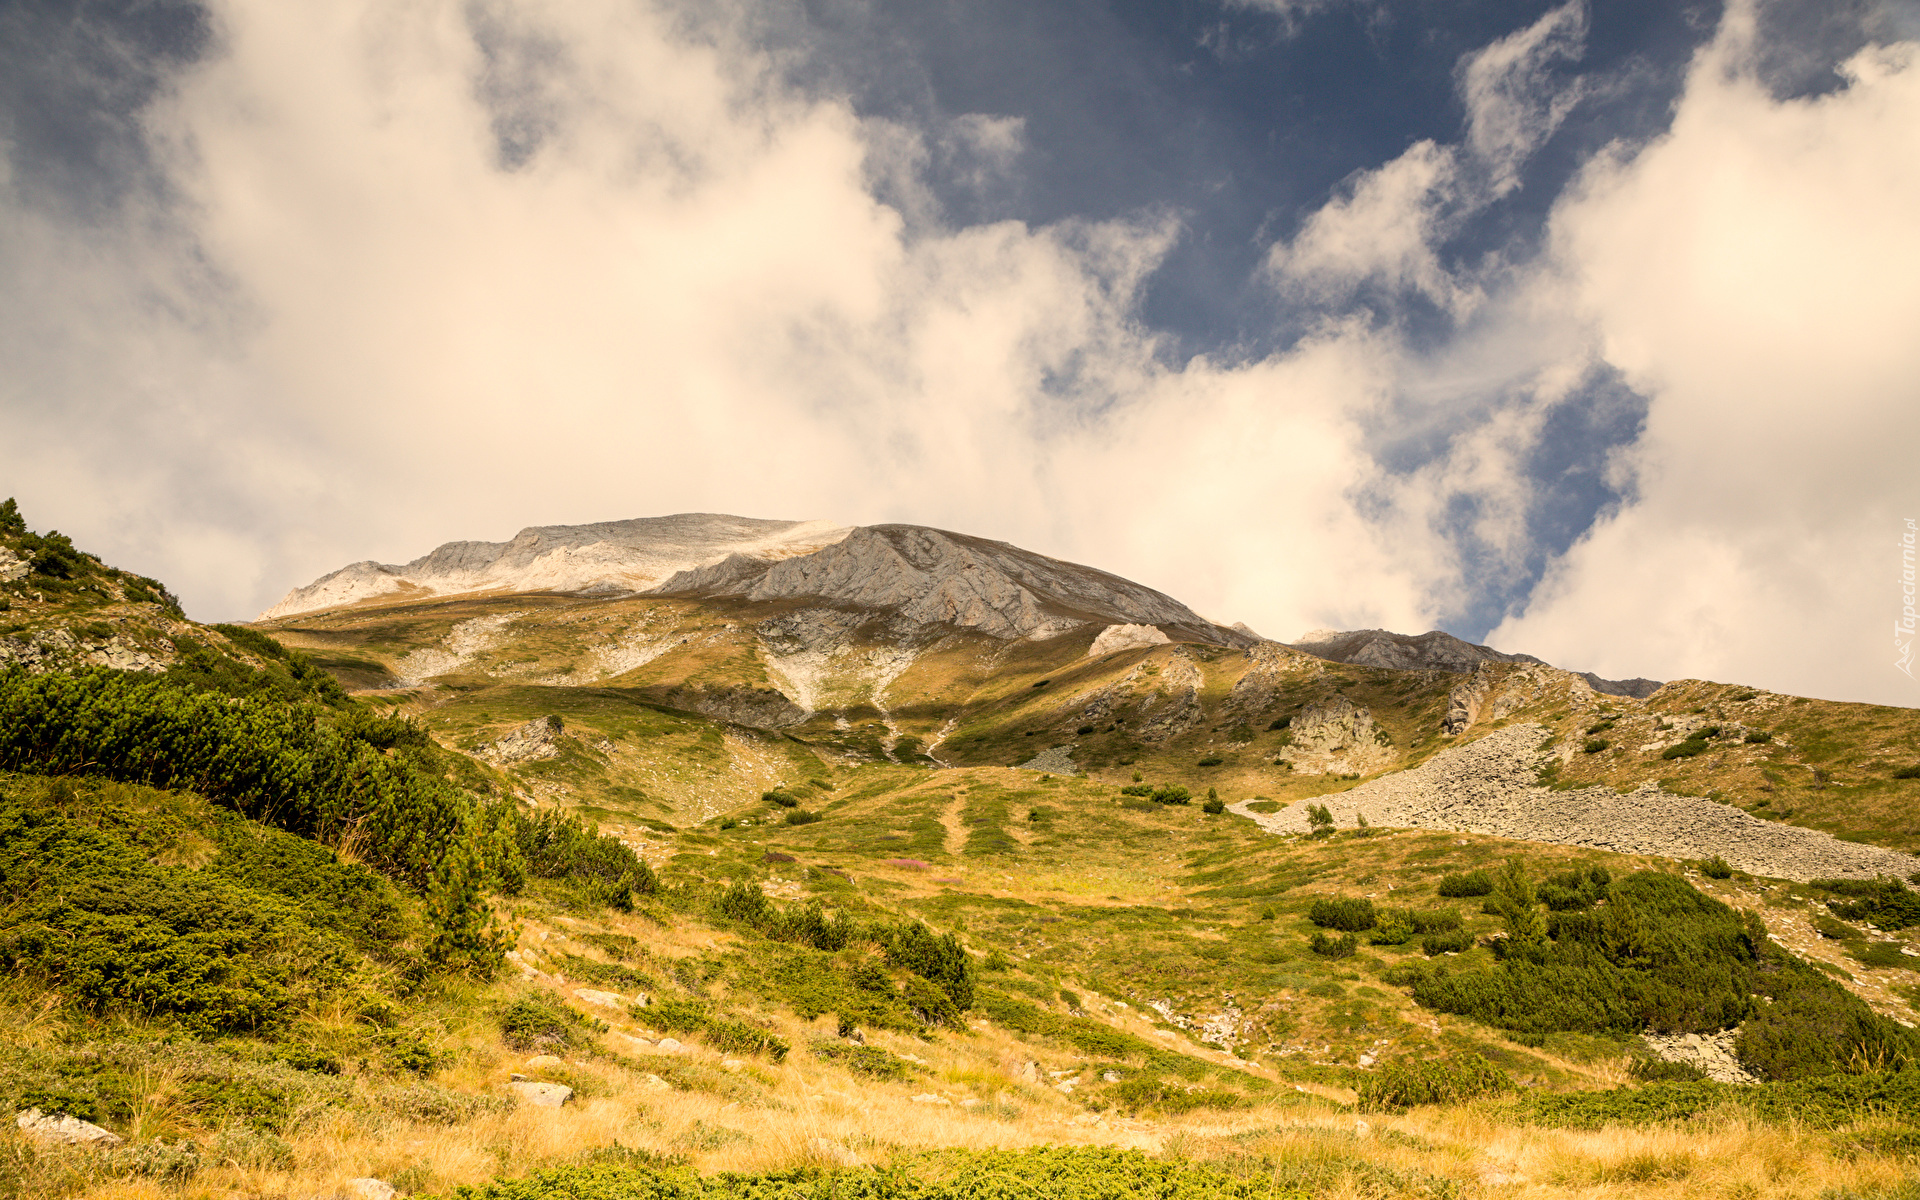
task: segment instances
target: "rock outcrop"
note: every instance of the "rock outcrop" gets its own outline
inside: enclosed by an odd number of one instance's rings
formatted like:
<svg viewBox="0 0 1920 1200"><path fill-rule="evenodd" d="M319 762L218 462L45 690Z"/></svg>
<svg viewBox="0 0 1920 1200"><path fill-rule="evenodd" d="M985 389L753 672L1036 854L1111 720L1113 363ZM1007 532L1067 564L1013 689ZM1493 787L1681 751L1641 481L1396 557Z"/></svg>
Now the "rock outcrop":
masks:
<svg viewBox="0 0 1920 1200"><path fill-rule="evenodd" d="M159 650L145 648L126 637L117 634L103 638L76 634L67 628L38 629L30 634L0 638L0 670L16 666L35 674L95 667L150 673L164 672L174 657L171 647Z"/></svg>
<svg viewBox="0 0 1920 1200"><path fill-rule="evenodd" d="M1402 670L1433 669L1455 672L1472 672L1483 663L1517 663L1547 665L1540 658L1520 653L1504 653L1436 630L1415 636L1376 629L1352 631L1312 630L1290 645L1297 650L1331 661ZM1646 679L1606 680L1585 672L1578 673L1596 692L1643 699L1662 686L1660 681Z"/></svg>
<svg viewBox="0 0 1920 1200"><path fill-rule="evenodd" d="M754 601L799 600L891 614L917 625L949 625L1007 639L1044 639L1087 624L1157 626L1187 640L1242 646L1250 641L1244 634L1214 625L1171 597L1111 574L981 538L911 525L858 527L837 543L803 556L758 563L736 558L680 573L652 590L653 595L698 597L738 597Z"/></svg>
<svg viewBox="0 0 1920 1200"><path fill-rule="evenodd" d="M678 515L569 526L528 527L506 542L452 541L407 564L353 563L292 591L258 619L271 620L382 597L554 591L623 593L646 590L677 574L734 558L762 565L786 557L813 553L847 536L850 528L823 521L762 520L715 514Z"/></svg>
<svg viewBox="0 0 1920 1200"><path fill-rule="evenodd" d="M557 741L564 731L564 724L560 716L550 715L529 720L503 737L481 748L479 757L496 765L507 766L557 757L560 751Z"/></svg>
<svg viewBox="0 0 1920 1200"><path fill-rule="evenodd" d="M1154 625L1117 624L1108 626L1097 635L1087 652L1087 657L1096 657L1120 651L1168 643L1171 639Z"/></svg>
<svg viewBox="0 0 1920 1200"><path fill-rule="evenodd" d="M1297 774L1366 774L1389 765L1395 758L1389 741L1375 723L1369 709L1356 706L1345 697L1337 695L1322 702L1308 704L1289 724L1290 741L1282 755Z"/></svg>

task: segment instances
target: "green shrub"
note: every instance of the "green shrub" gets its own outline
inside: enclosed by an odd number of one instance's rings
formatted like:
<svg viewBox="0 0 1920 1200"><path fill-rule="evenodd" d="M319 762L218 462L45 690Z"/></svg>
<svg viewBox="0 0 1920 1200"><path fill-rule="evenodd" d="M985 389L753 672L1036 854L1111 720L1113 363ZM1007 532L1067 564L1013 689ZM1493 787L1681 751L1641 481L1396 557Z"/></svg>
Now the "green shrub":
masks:
<svg viewBox="0 0 1920 1200"><path fill-rule="evenodd" d="M1423 1104L1455 1104L1515 1090L1512 1078L1477 1054L1461 1053L1438 1059L1403 1059L1389 1063L1360 1082L1356 1107L1363 1111L1396 1111Z"/></svg>
<svg viewBox="0 0 1920 1200"><path fill-rule="evenodd" d="M1469 872L1445 874L1438 883L1437 892L1441 897L1458 898L1488 896L1493 890L1493 881L1491 875L1482 869Z"/></svg>
<svg viewBox="0 0 1920 1200"><path fill-rule="evenodd" d="M1920 779L1920 765L1909 765L1895 770L1892 774L1892 778L1901 780L1912 779Z"/></svg>
<svg viewBox="0 0 1920 1200"><path fill-rule="evenodd" d="M799 799L781 790L772 790L763 793L761 799L766 802L788 809L797 808L800 803Z"/></svg>
<svg viewBox="0 0 1920 1200"><path fill-rule="evenodd" d="M823 817L819 813L804 809L794 809L785 814L784 823L789 826L802 826L820 821Z"/></svg>
<svg viewBox="0 0 1920 1200"><path fill-rule="evenodd" d="M837 1062L853 1073L884 1081L903 1081L913 1076L919 1067L879 1047L818 1038L808 1046L815 1057Z"/></svg>
<svg viewBox="0 0 1920 1200"><path fill-rule="evenodd" d="M1309 940L1309 950L1319 956L1332 959L1344 959L1354 955L1358 947L1357 939L1351 934L1346 934L1337 939L1329 939L1324 932L1316 931Z"/></svg>
<svg viewBox="0 0 1920 1200"><path fill-rule="evenodd" d="M1418 1002L1533 1038L1554 1032L1637 1033L1644 1029L1702 1033L1744 1023L1738 1051L1743 1064L1764 1078L1789 1079L1920 1061L1920 1036L1878 1016L1832 980L1766 941L1763 927L1665 873L1637 872L1614 882L1604 908L1553 914L1543 938L1528 942L1512 937L1495 946L1503 961L1491 968L1456 971L1415 964L1403 975Z"/></svg>
<svg viewBox="0 0 1920 1200"><path fill-rule="evenodd" d="M1146 1075L1135 1075L1113 1086L1104 1095L1123 1109L1134 1112L1150 1110L1168 1114L1175 1114L1204 1109L1230 1109L1245 1106L1248 1102L1243 1096L1223 1090L1185 1087Z"/></svg>
<svg viewBox="0 0 1920 1200"><path fill-rule="evenodd" d="M1661 759L1670 760L1694 757L1703 753L1709 748L1706 741L1697 735L1692 735L1688 739L1667 748L1662 752Z"/></svg>
<svg viewBox="0 0 1920 1200"><path fill-rule="evenodd" d="M1310 829L1315 832L1330 831L1335 826L1334 818L1326 805L1315 803L1307 805L1305 810L1308 817Z"/></svg>
<svg viewBox="0 0 1920 1200"><path fill-rule="evenodd" d="M976 970L972 957L953 933L938 935L919 921L905 921L895 925L872 927L872 939L882 950L887 960L939 986L957 1010L962 1012L974 1006Z"/></svg>
<svg viewBox="0 0 1920 1200"><path fill-rule="evenodd" d="M1209 755L1198 760L1197 766L1202 767L1212 767L1222 765L1225 761L1223 757L1216 755Z"/></svg>
<svg viewBox="0 0 1920 1200"><path fill-rule="evenodd" d="M1608 739L1597 737L1586 738L1582 745L1582 752L1589 754L1598 753L1607 750L1610 746Z"/></svg>
<svg viewBox="0 0 1920 1200"><path fill-rule="evenodd" d="M713 1018L708 1020L699 1032L713 1048L723 1053L765 1055L777 1063L784 1060L791 1049L786 1041L770 1031L730 1019Z"/></svg>
<svg viewBox="0 0 1920 1200"><path fill-rule="evenodd" d="M1402 945L1412 940L1417 933L1410 912L1404 909L1386 909L1380 913L1368 940L1371 945Z"/></svg>
<svg viewBox="0 0 1920 1200"><path fill-rule="evenodd" d="M1120 787L1120 794L1126 796L1143 797L1151 797L1155 790L1153 785L1136 783Z"/></svg>
<svg viewBox="0 0 1920 1200"><path fill-rule="evenodd" d="M1474 941L1473 937L1462 929L1451 932L1429 935L1423 938L1421 944L1423 953L1429 957L1433 957L1449 953L1461 953L1471 948Z"/></svg>
<svg viewBox="0 0 1920 1200"><path fill-rule="evenodd" d="M1826 906L1842 920L1867 922L1882 930L1896 930L1920 925L1920 896L1895 877L1882 877L1872 881L1844 881L1848 886L1842 894L1858 897L1851 901L1829 901ZM1841 881L1816 881L1817 885L1826 886ZM1828 890L1840 891L1837 887L1828 886Z"/></svg>
<svg viewBox="0 0 1920 1200"><path fill-rule="evenodd" d="M1764 744L1769 743L1773 740L1774 736L1771 732L1763 730L1755 730L1747 733L1743 740L1747 744Z"/></svg>
<svg viewBox="0 0 1920 1200"><path fill-rule="evenodd" d="M1317 927L1356 932L1373 928L1378 920L1372 900L1361 898L1322 898L1313 901L1307 917Z"/></svg>
<svg viewBox="0 0 1920 1200"><path fill-rule="evenodd" d="M1634 1058L1628 1068L1628 1075L1639 1082L1699 1082L1708 1078L1704 1070L1691 1063L1670 1061L1649 1056Z"/></svg>
<svg viewBox="0 0 1920 1200"><path fill-rule="evenodd" d="M497 1019L503 1037L509 1046L519 1050L539 1049L543 1051L580 1048L590 1045L593 1035L606 1029L604 1024L579 1014L555 998L542 994L529 994L516 999L500 1011Z"/></svg>
<svg viewBox="0 0 1920 1200"><path fill-rule="evenodd" d="M101 669L74 674L0 673L0 767L49 774L87 773L156 787L191 789L226 807L301 836L334 841L354 831L374 865L418 886L427 886L466 824L469 803L445 778L443 761L415 725L372 716L357 705L339 713L316 701L234 697L177 681Z"/></svg>
<svg viewBox="0 0 1920 1200"><path fill-rule="evenodd" d="M1151 798L1155 803L1166 805L1187 805L1191 799L1191 793L1186 787L1179 785L1163 785L1154 789Z"/></svg>
<svg viewBox="0 0 1920 1200"><path fill-rule="evenodd" d="M631 912L635 896L650 896L659 892L658 880L650 866L620 839L604 835L574 816L547 809L530 814L502 803L488 810L487 818L508 832L527 873L540 878L570 881L585 886L595 901Z"/></svg>
<svg viewBox="0 0 1920 1200"><path fill-rule="evenodd" d="M10 795L0 796L0 972L36 979L79 1009L98 1014L117 1011L174 1019L198 1033L269 1029L305 1004L346 985L356 964L353 943L392 954L380 941L411 932L390 885L361 869L338 863L329 851L231 817L206 822L223 851L204 869L156 865L145 848L129 839L151 831L116 824L146 815L77 799L70 781L55 782L48 807ZM49 806L62 803L86 813L85 823ZM289 895L304 884L315 890L304 899ZM287 869L281 877L270 868L277 860Z"/></svg>
<svg viewBox="0 0 1920 1200"><path fill-rule="evenodd" d="M537 1171L526 1177L460 1190L463 1200L824 1200L836 1195L854 1200L1116 1200L1121 1197L1152 1197L1158 1200L1307 1200L1304 1188L1275 1187L1271 1179L1246 1177L1179 1158L1149 1158L1139 1151L1096 1147L1049 1146L1023 1150L937 1150L900 1158L884 1172L799 1169L763 1174L718 1174L703 1178L689 1168L600 1163Z"/></svg>
<svg viewBox="0 0 1920 1200"><path fill-rule="evenodd" d="M1708 878L1719 880L1731 879L1733 873L1733 869L1722 856L1716 854L1700 863L1700 871Z"/></svg>

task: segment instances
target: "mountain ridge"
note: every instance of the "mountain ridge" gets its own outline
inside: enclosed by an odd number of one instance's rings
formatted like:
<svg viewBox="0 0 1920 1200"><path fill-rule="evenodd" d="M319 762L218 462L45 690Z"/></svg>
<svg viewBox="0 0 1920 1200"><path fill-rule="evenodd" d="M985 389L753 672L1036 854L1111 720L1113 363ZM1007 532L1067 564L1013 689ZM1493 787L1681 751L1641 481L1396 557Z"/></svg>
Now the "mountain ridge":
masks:
<svg viewBox="0 0 1920 1200"><path fill-rule="evenodd" d="M1543 659L1525 653L1504 653L1439 630L1411 636L1380 629L1341 631L1322 629L1310 631L1289 645L1296 650L1331 661L1401 670L1432 669L1463 673L1472 671L1482 662L1547 664ZM1597 693L1643 700L1656 692L1663 682L1639 677L1626 680L1605 680L1591 672L1569 672L1585 680Z"/></svg>

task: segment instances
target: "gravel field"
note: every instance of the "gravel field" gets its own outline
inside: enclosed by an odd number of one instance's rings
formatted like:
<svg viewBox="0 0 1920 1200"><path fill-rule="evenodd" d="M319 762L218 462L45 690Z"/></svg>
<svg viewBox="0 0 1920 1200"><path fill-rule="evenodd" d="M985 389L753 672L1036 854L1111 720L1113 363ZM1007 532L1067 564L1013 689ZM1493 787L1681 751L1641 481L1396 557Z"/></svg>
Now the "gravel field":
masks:
<svg viewBox="0 0 1920 1200"><path fill-rule="evenodd" d="M1764 876L1800 881L1824 877L1908 876L1920 868L1920 858L1887 849L1842 841L1827 833L1755 818L1737 808L1710 800L1671 795L1650 784L1625 795L1603 787L1559 792L1536 785L1538 769L1551 756L1538 749L1550 731L1538 724L1520 724L1444 751L1417 768L1375 779L1345 792L1321 797L1341 828L1354 827L1361 815L1373 826L1446 830L1681 859L1699 859L1718 854L1737 869ZM1309 832L1304 801L1270 814L1252 813L1240 802L1228 807L1277 835Z"/></svg>

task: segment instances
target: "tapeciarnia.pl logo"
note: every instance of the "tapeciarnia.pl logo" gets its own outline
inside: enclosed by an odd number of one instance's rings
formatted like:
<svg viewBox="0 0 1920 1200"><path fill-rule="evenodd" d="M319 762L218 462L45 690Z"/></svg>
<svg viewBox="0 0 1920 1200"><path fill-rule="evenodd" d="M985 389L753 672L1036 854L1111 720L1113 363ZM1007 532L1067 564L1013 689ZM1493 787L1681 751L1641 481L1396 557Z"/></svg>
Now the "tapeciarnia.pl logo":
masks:
<svg viewBox="0 0 1920 1200"><path fill-rule="evenodd" d="M1902 602L1901 617L1894 622L1895 667L1913 679L1916 625L1916 520L1908 517L1901 542L1902 564L1901 577Z"/></svg>

